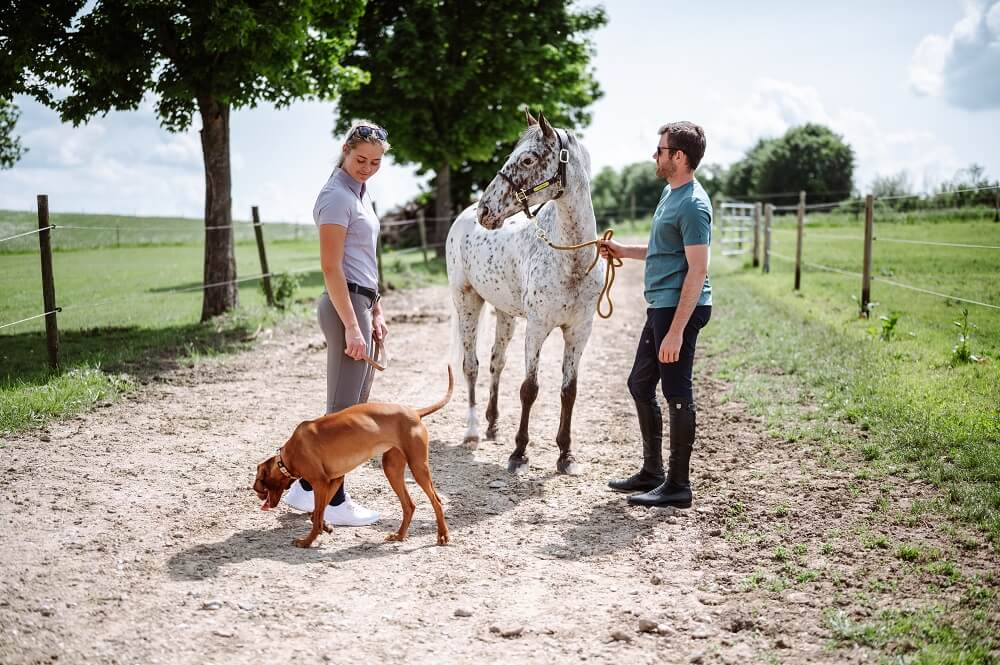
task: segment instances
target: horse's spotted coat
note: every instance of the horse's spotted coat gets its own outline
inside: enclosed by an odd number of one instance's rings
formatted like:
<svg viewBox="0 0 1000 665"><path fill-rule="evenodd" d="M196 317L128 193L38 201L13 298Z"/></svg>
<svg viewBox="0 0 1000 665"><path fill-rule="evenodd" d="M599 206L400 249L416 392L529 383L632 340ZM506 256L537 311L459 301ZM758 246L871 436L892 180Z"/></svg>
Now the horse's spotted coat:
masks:
<svg viewBox="0 0 1000 665"><path fill-rule="evenodd" d="M487 188L479 201L459 214L449 233L446 245L448 272L464 352L463 367L468 386L470 411L465 442L475 445L479 439L475 392L478 363L475 352L479 317L484 301L493 305L496 312L496 336L491 358L491 392L486 414L488 422L487 438L495 438L499 379L517 316L527 320L525 340L526 377L521 389L522 413L515 449L510 458L510 470L519 472L527 469L528 417L538 389L537 378L539 350L553 328L561 328L564 339L562 414L557 440L560 448L559 470L573 474L580 471L571 454L570 426L580 359L592 328L597 299L604 280L604 261L587 272L595 253L593 245L576 251L555 250L539 238L535 224L524 215L507 180L498 175ZM537 216L537 223L554 245L573 245L596 238L596 224L590 193L590 155L565 129L563 145L569 152L563 196L553 200L560 190L553 185L528 197L532 209L548 200ZM558 141L555 131L542 116L526 132L501 170L520 187L529 188L555 175L558 165Z"/></svg>

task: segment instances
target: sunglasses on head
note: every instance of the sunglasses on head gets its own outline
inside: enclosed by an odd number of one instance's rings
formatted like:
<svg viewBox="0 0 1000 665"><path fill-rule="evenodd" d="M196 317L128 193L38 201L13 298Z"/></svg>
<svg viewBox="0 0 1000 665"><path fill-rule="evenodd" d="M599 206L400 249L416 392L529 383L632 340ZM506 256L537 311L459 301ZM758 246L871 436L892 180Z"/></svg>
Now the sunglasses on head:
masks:
<svg viewBox="0 0 1000 665"><path fill-rule="evenodd" d="M373 136L377 139L383 141L387 140L387 131L379 127L374 127L363 125L359 125L352 131L351 136L357 136L363 139L367 139Z"/></svg>

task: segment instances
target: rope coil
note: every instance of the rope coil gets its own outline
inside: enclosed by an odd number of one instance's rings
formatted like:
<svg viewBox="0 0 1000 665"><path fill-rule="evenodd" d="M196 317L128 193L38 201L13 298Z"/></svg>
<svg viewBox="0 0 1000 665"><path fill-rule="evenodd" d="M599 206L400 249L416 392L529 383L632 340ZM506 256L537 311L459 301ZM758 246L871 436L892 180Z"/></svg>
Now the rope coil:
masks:
<svg viewBox="0 0 1000 665"><path fill-rule="evenodd" d="M615 270L623 265L623 260L610 254L606 257L607 263L604 284L598 297L597 312L601 318L608 319L612 316L614 308L610 293L615 277ZM551 242L544 230L538 225L536 220L535 224L538 237L555 250L570 251L579 249L595 244L595 256L592 262L585 272L586 275L595 267L600 258L600 245L613 237L613 230L607 229L601 238L574 245L557 245ZM607 315L602 310L602 303L606 298L608 305Z"/></svg>

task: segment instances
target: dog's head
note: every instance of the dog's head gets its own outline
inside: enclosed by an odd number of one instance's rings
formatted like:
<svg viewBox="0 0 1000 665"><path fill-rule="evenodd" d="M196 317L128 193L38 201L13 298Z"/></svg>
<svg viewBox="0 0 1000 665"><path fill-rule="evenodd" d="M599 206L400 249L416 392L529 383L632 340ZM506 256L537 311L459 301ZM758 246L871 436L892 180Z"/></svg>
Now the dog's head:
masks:
<svg viewBox="0 0 1000 665"><path fill-rule="evenodd" d="M267 511L278 506L281 496L291 485L294 479L288 477L279 470L276 455L257 465L256 477L253 488L258 497L262 501L261 510Z"/></svg>

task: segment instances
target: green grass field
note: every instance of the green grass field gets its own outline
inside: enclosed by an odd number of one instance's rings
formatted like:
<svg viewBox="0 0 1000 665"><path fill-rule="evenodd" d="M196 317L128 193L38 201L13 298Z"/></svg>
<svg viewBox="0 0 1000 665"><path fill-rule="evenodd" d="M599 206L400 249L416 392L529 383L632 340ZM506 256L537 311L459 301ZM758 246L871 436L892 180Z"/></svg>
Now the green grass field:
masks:
<svg viewBox="0 0 1000 665"><path fill-rule="evenodd" d="M52 252L60 335L61 372L48 371L43 318L0 329L0 433L43 424L50 419L78 411L130 389L134 381L168 364L247 347L257 327L274 325L288 317L312 317L312 303L323 289L314 228L289 230L287 225L265 225L270 271L293 273L300 282L293 302L286 312L268 309L257 278L240 283L240 307L231 314L205 324L200 323L203 249L195 220L173 220L191 228L168 239L170 244L159 244L152 234L133 246L88 248L90 240ZM41 272L37 250L0 255L0 325L42 313ZM420 252L387 252L383 259L386 281L391 289L445 281L443 262L434 260L425 269ZM253 276L261 272L251 226L249 235L236 245L237 276ZM94 227L107 224L106 217L84 219ZM133 225L160 221L123 218ZM64 230L56 228L54 239ZM176 244L184 236L187 244Z"/></svg>
<svg viewBox="0 0 1000 665"><path fill-rule="evenodd" d="M51 241L54 250L202 243L206 233L203 219L154 217L134 217L114 215L63 213L51 213L49 222L60 228L52 232ZM36 212L10 211L0 210L0 239L38 229L38 221ZM312 225L270 223L264 218L265 240L303 240L313 237L314 231ZM29 235L0 243L0 254L30 252L38 251L38 235ZM254 242L253 226L248 220L233 220L236 242Z"/></svg>
<svg viewBox="0 0 1000 665"><path fill-rule="evenodd" d="M795 256L794 217L776 219L773 237L771 274L750 268L745 257L713 257L712 273L718 295L710 344L723 356L726 376L737 383L737 394L768 420L779 435L855 442L875 469L910 471L945 488L949 509L986 530L995 544L1000 542L1000 310L918 292L890 284L887 280L1000 306L1000 249L944 246L893 242L901 240L1000 247L1000 224L993 223L991 213L964 222L947 221L938 213L921 222L918 215L876 214L871 319L859 318L860 276L805 266L800 292L793 291L794 263L773 255ZM811 216L806 221L802 261L850 273L861 273L863 224L849 216ZM972 325L968 348L979 362L956 362L954 355L964 308ZM830 420L850 423L848 430L831 431Z"/></svg>

